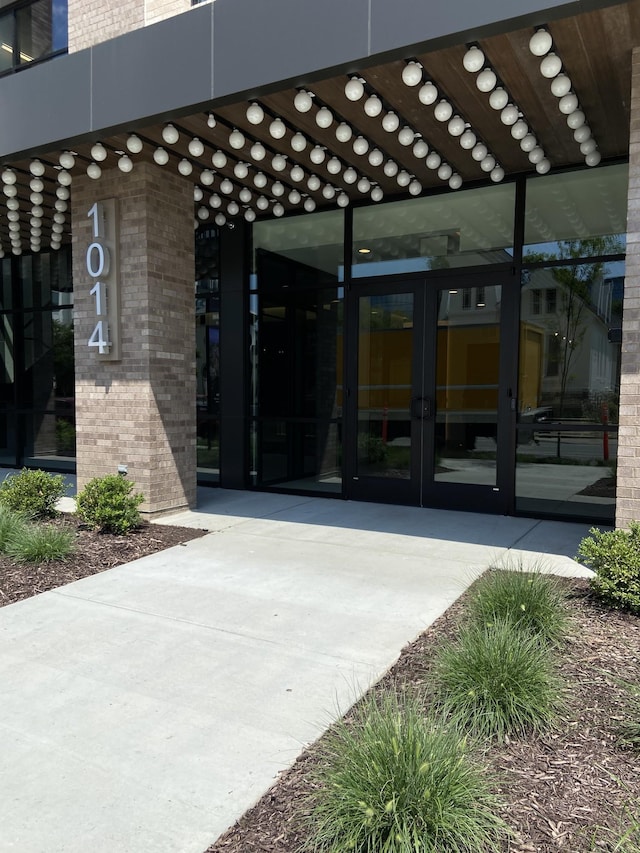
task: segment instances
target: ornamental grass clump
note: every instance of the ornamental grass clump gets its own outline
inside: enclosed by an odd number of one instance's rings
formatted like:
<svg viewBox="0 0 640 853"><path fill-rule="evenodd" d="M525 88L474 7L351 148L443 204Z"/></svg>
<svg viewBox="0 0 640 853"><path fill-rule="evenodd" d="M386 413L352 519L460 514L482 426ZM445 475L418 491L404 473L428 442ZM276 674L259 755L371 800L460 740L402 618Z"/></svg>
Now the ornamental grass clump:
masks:
<svg viewBox="0 0 640 853"><path fill-rule="evenodd" d="M567 630L566 592L561 579L556 576L543 573L541 565L536 565L527 571L520 562L514 566L494 567L484 574L474 586L468 609L470 619L481 624L490 624L497 620L509 621L519 628L549 644L557 644L565 637Z"/></svg>
<svg viewBox="0 0 640 853"><path fill-rule="evenodd" d="M438 650L435 662L436 695L446 715L454 719L478 736L503 740L507 737L521 736L547 728L552 723L561 703L561 683L555 671L554 659L549 648L536 637L522 630L510 620L497 619L487 625L473 621L462 628L457 641Z"/></svg>
<svg viewBox="0 0 640 853"><path fill-rule="evenodd" d="M8 543L19 537L26 526L27 521L22 514L9 509L0 503L0 553L5 553Z"/></svg>
<svg viewBox="0 0 640 853"><path fill-rule="evenodd" d="M72 531L49 524L27 524L10 538L6 544L5 553L10 557L18 562L26 562L41 563L64 559L74 552L74 535Z"/></svg>
<svg viewBox="0 0 640 853"><path fill-rule="evenodd" d="M490 790L491 778L484 767L470 756L467 740L455 726L444 727L429 719L415 700L400 700L392 693L378 698L369 696L356 708L349 719L338 722L321 743L321 760L316 770L310 803L308 848L319 853L418 853L478 853L499 848L500 839L509 831L496 813L496 801Z"/></svg>

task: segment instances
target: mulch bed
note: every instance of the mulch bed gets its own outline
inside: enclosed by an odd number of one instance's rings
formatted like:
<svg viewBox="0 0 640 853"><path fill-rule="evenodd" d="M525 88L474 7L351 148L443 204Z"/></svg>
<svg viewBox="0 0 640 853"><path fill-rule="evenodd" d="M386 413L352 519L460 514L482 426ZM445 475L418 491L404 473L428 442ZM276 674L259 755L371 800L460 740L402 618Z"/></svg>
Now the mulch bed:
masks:
<svg viewBox="0 0 640 853"><path fill-rule="evenodd" d="M17 564L0 554L0 606L8 605L29 597L165 549L172 546L181 544L204 535L208 531L181 527L175 527L148 523L126 535L102 534L84 527L74 516L63 516L49 522L74 530L76 540L75 553L65 560L39 564Z"/></svg>
<svg viewBox="0 0 640 853"><path fill-rule="evenodd" d="M581 495L591 496L613 498L615 499L616 495L616 477L606 477L598 480L594 483L586 487L581 491L577 493Z"/></svg>
<svg viewBox="0 0 640 853"><path fill-rule="evenodd" d="M617 838L635 821L640 823L640 752L624 749L619 742L619 725L629 711L629 694L621 681L640 685L640 617L609 610L591 598L586 580L567 580L572 630L559 655L559 668L566 685L566 706L555 729L542 736L489 746L486 759L499 776L503 817L515 833L510 853L585 853L589 851L614 851ZM311 746L250 811L208 849L205 853L298 853L304 848L305 836L302 821L312 765L319 759ZM428 686L430 663L435 648L455 636L459 618L464 615L467 593L414 642L406 647L396 663L375 689L412 687L422 689Z"/></svg>

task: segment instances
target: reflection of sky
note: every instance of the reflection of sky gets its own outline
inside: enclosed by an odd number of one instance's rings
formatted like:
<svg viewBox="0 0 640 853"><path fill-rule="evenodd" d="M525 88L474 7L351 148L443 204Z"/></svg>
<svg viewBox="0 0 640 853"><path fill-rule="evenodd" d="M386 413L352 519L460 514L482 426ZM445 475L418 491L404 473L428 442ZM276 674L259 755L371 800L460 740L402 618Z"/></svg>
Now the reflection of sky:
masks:
<svg viewBox="0 0 640 853"><path fill-rule="evenodd" d="M53 0L52 5L52 51L65 50L68 46L68 7L67 0Z"/></svg>

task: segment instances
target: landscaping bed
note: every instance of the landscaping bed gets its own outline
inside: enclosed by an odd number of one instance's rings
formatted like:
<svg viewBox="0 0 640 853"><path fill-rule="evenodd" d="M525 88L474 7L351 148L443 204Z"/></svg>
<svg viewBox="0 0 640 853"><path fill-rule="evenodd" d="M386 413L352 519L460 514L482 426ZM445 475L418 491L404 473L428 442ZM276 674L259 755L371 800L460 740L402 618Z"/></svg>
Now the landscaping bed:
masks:
<svg viewBox="0 0 640 853"><path fill-rule="evenodd" d="M499 848L488 848L487 853L498 849L515 853L534 853L606 851L624 853L637 853L640 849L640 752L624 746L619 737L622 722L639 713L624 682L640 685L640 617L610 609L593 598L585 580L565 580L570 618L568 637L561 643L557 669L563 680L563 707L553 727L540 734L481 744L482 759L498 778L494 789L499 801L499 814L513 831L512 839ZM309 811L308 799L321 755L317 743L303 754L250 811L208 849L206 853L300 853L308 837L304 822ZM435 652L441 645L453 643L473 592L468 592L414 642L403 650L399 659L374 690L380 695L387 690L429 693Z"/></svg>

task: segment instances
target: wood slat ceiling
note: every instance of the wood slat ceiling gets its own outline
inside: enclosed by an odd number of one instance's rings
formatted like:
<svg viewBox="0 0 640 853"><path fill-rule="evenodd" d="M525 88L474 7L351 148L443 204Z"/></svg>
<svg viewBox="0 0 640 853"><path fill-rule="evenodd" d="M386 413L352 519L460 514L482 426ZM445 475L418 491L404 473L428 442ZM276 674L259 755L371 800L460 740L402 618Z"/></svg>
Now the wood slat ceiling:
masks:
<svg viewBox="0 0 640 853"><path fill-rule="evenodd" d="M507 175L535 170L497 111L490 108L488 96L476 88L476 75L464 70L463 58L468 46L462 44L362 69L368 95L375 92L383 100L384 112L375 119L364 114L363 100L351 103L343 93L348 77L340 75L308 85L316 99L310 113L296 112L293 102L297 89L286 89L259 97L266 116L260 125L252 125L246 118L247 101L215 109L216 126L211 129L203 112L174 120L181 137L175 145L167 145L162 138L163 124L135 129L145 145L141 153L129 155L134 162L153 162L153 151L161 145L171 156L165 168L176 172L180 159L188 159L194 170L184 179L202 187L203 199L195 203L194 213L204 206L212 217L234 199L240 207L240 216L249 208L262 216L255 203L260 194L269 200L269 216L276 203L281 203L286 211L300 209L305 198L313 199L317 208L336 206L336 197L327 199L322 190L328 184L354 202L368 200L372 187L380 187L386 197L409 194L395 179L354 151L352 141L359 135L384 154L384 161L393 160L427 189L447 189L448 183L413 154L413 145L401 145L397 133L386 133L380 119L390 109L400 117L400 127L409 126L459 174L465 183L489 177L447 129L447 123L435 120L433 106L425 106L418 100L418 87L406 87L401 78L406 61L415 57L423 67L423 79L434 81L440 93L469 124ZM553 38L555 52L561 57L603 158L625 156L628 150L632 46L640 43L640 3L635 1L552 22L547 27ZM478 43L486 59L542 146L552 169L581 164L584 160L554 96L539 70L540 60L528 51L532 28L492 36ZM48 244L56 197L59 152L47 152L41 158L46 167L43 192L42 245ZM29 162L7 164L16 170L23 248L27 251L32 220ZM101 168L116 168L119 152L126 151L127 133L101 140L110 153ZM82 176L91 160L91 142L83 142L73 149L77 155L72 176ZM10 251L7 211L0 199L0 241L5 252ZM349 166L372 183L367 193L345 180L344 172ZM331 109L335 120L328 129L319 128L314 118L321 104ZM269 134L269 124L276 115L286 123L286 135L278 141ZM353 139L343 143L336 140L335 127L342 120L353 128ZM229 133L234 127L245 133L246 143L239 152L229 145ZM296 154L289 143L297 130L309 140L305 150ZM308 155L315 144L327 149L324 164L314 165ZM220 170L212 167L211 156L218 148L227 154L228 164ZM268 154L262 161L252 160L250 149L254 141L262 142ZM206 146L203 155L194 158L187 145L196 136ZM340 175L329 174L326 165L332 155L341 161ZM274 154L287 156L287 168L280 172L271 165ZM246 162L250 173L243 180L233 173L237 162ZM267 177L267 186L257 190L252 179L258 171ZM291 166L301 165L305 178L299 183L291 178ZM200 182L204 169L216 172L212 186ZM225 195L219 191L222 179L232 180L233 191ZM308 189L307 180L312 174L321 179L320 189ZM287 199L293 189L300 191L303 200L295 205ZM252 192L251 201L243 202L239 195L244 186ZM272 187L277 180L284 186L284 195L276 196ZM70 238L69 215L66 211L64 241ZM217 208L208 205L212 194L221 199Z"/></svg>

